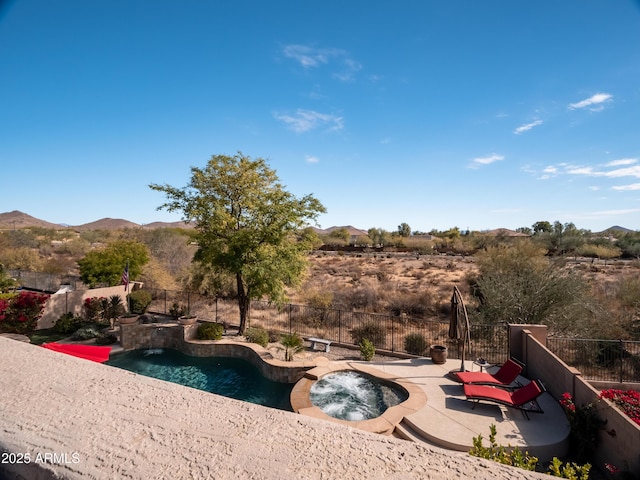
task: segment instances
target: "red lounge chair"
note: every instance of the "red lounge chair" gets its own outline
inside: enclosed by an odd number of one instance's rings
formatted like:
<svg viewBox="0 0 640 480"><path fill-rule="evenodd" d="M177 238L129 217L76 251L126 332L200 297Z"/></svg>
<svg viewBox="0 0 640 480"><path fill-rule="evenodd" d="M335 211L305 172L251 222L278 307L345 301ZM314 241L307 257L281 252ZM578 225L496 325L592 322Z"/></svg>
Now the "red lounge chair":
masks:
<svg viewBox="0 0 640 480"><path fill-rule="evenodd" d="M486 372L455 372L454 374L460 382L467 384L476 384L493 385L508 386L514 382L522 370L522 365L513 360L508 359L495 374L490 374Z"/></svg>
<svg viewBox="0 0 640 480"><path fill-rule="evenodd" d="M503 389L492 386L468 384L463 385L465 394L468 400L475 402L473 408L481 401L503 405L523 411L526 418L529 419L528 413L544 413L537 401L538 396L545 392L545 388L539 380L532 380L531 382L513 391Z"/></svg>
<svg viewBox="0 0 640 480"><path fill-rule="evenodd" d="M105 346L98 346L78 344L61 344L54 342L42 344L42 347L55 351L97 362L102 363L108 360L110 355L111 347Z"/></svg>

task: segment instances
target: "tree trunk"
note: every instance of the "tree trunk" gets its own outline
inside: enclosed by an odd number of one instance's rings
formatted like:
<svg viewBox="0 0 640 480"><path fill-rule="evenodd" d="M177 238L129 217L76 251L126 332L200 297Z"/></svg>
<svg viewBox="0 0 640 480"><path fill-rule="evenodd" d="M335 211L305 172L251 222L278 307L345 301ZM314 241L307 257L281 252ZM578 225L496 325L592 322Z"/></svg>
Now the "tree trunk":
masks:
<svg viewBox="0 0 640 480"><path fill-rule="evenodd" d="M239 328L238 335L243 335L245 331L249 314L250 302L249 295L245 288L241 273L236 274L237 286L238 301L240 316L240 323Z"/></svg>

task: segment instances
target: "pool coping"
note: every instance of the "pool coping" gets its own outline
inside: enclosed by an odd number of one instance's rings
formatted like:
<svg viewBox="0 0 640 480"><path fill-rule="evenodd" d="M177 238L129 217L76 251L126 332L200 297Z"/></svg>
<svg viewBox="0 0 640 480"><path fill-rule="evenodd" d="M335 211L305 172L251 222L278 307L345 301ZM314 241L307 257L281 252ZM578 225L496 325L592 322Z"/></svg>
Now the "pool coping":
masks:
<svg viewBox="0 0 640 480"><path fill-rule="evenodd" d="M419 386L410 380L404 379L367 365L346 361L333 361L308 370L303 377L293 387L290 398L290 403L295 413L348 426L373 433L391 435L399 423L407 416L416 412L425 406L427 402L427 395ZM408 398L399 404L388 408L382 415L373 419L357 421L351 421L334 418L326 414L318 407L312 404L310 397L310 389L317 380L328 374L343 371L356 371L391 382L408 392Z"/></svg>

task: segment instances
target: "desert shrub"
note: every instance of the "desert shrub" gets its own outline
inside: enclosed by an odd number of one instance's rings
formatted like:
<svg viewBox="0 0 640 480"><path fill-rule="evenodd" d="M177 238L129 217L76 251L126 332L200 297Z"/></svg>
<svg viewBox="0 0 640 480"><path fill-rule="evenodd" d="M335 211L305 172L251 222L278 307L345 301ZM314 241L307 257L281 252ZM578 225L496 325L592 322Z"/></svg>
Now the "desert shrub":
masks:
<svg viewBox="0 0 640 480"><path fill-rule="evenodd" d="M82 323L82 319L73 315L70 311L66 313L61 315L55 323L54 326L54 331L58 333L62 333L69 334L74 332L80 328Z"/></svg>
<svg viewBox="0 0 640 480"><path fill-rule="evenodd" d="M276 330L270 329L268 331L268 335L269 343L275 343L279 341L280 339L280 335Z"/></svg>
<svg viewBox="0 0 640 480"><path fill-rule="evenodd" d="M144 314L148 308L152 301L152 296L150 292L145 290L135 290L128 295L129 308L131 313L140 314Z"/></svg>
<svg viewBox="0 0 640 480"><path fill-rule="evenodd" d="M253 343L257 343L263 347L267 347L269 341L269 337L268 333L265 329L257 327L249 327L245 332L245 337L249 342Z"/></svg>
<svg viewBox="0 0 640 480"><path fill-rule="evenodd" d="M117 342L117 338L115 335L107 333L101 333L96 336L95 341L96 345L110 345L116 342Z"/></svg>
<svg viewBox="0 0 640 480"><path fill-rule="evenodd" d="M333 301L333 292L326 290L320 291L312 291L306 294L305 298L305 302L308 306L321 309L328 309L332 307Z"/></svg>
<svg viewBox="0 0 640 480"><path fill-rule="evenodd" d="M72 340L82 341L92 339L98 336L100 332L94 327L84 327L77 330L72 336Z"/></svg>
<svg viewBox="0 0 640 480"><path fill-rule="evenodd" d="M380 300L377 289L369 285L363 285L356 288L342 288L338 291L334 292L334 304L339 308L371 311L375 311L377 308Z"/></svg>
<svg viewBox="0 0 640 480"><path fill-rule="evenodd" d="M433 302L431 296L425 292L416 293L402 292L395 292L389 300L388 307L392 314L397 315L404 313L411 316L416 316L420 317L432 312L433 308Z"/></svg>
<svg viewBox="0 0 640 480"><path fill-rule="evenodd" d="M423 355L427 348L428 344L423 334L415 333L411 333L406 336L404 342L404 348L406 352L415 355Z"/></svg>
<svg viewBox="0 0 640 480"><path fill-rule="evenodd" d="M187 314L187 310L186 307L176 302L174 302L170 308L169 310L169 314L176 319Z"/></svg>
<svg viewBox="0 0 640 480"><path fill-rule="evenodd" d="M197 339L202 340L217 340L221 339L223 335L224 329L223 325L218 323L200 323L198 327L197 334Z"/></svg>
<svg viewBox="0 0 640 480"><path fill-rule="evenodd" d="M366 338L376 346L384 346L386 341L386 333L383 325L370 322L358 327L353 328L350 333L355 344L359 345Z"/></svg>
<svg viewBox="0 0 640 480"><path fill-rule="evenodd" d="M368 339L364 338L359 344L361 357L363 360L368 361L372 360L375 355L375 347L373 343Z"/></svg>

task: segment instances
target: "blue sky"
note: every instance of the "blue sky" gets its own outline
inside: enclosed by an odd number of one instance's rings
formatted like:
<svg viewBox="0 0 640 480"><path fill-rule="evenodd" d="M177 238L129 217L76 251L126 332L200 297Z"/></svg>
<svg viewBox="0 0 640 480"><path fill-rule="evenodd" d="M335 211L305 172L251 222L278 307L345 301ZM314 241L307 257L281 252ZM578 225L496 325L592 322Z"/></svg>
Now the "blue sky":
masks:
<svg viewBox="0 0 640 480"><path fill-rule="evenodd" d="M285 186L297 196L313 193L329 211L319 219L323 228L338 225L394 230L404 221L414 230L459 228L477 230L530 226L539 220L570 222L596 232L615 224L640 231L640 2L628 0L546 0L525 2L509 0L318 1L92 0L19 0L1 3L0 20L0 212L19 210L47 221L77 225L106 217L123 218L139 223L180 220L179 215L156 210L165 197L147 187L151 183L186 186L192 166L204 166L212 154L243 154L267 159Z"/></svg>

